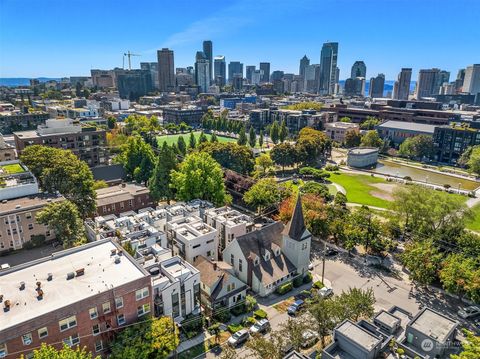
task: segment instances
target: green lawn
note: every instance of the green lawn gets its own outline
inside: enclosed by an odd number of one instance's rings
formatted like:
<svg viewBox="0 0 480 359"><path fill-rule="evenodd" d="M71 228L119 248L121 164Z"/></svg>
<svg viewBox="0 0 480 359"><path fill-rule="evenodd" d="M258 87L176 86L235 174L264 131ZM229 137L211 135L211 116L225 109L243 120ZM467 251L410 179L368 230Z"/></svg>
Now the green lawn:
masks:
<svg viewBox="0 0 480 359"><path fill-rule="evenodd" d="M25 172L24 168L19 164L17 163L13 163L15 164L9 164L1 166L0 167L0 168L8 174L13 174Z"/></svg>
<svg viewBox="0 0 480 359"><path fill-rule="evenodd" d="M181 134L167 135L157 136L157 140L159 145L162 146L163 142L167 142L168 145L172 145L173 143L177 143L179 137L183 137L187 145L188 146L190 135L190 133L184 133L186 134ZM217 136L218 141L221 142L237 142L237 139L221 136ZM201 132L197 130L194 134L196 138L197 142ZM210 140L211 135L207 134L206 135L209 140Z"/></svg>
<svg viewBox="0 0 480 359"><path fill-rule="evenodd" d="M329 180L340 185L345 188L348 202L349 202L367 205L384 208L388 208L391 201L371 195L370 192L382 193L383 191L387 196L388 193L372 185L379 183L390 184L390 183L381 178L376 177L372 177L369 175L354 174L340 173L341 174L331 173Z"/></svg>
<svg viewBox="0 0 480 359"><path fill-rule="evenodd" d="M472 219L467 222L467 229L473 230L476 231L480 231L480 203L472 208L473 215L474 215Z"/></svg>

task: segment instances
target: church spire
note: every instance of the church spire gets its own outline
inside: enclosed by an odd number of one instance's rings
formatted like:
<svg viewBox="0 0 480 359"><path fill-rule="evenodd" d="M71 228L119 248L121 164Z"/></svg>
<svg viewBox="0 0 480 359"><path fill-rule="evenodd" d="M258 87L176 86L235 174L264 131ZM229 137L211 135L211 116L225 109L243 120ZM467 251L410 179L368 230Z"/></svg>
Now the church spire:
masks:
<svg viewBox="0 0 480 359"><path fill-rule="evenodd" d="M300 241L306 229L303 213L301 199L300 194L298 194L291 220L287 224L283 232L283 234L287 235L291 238L295 240Z"/></svg>

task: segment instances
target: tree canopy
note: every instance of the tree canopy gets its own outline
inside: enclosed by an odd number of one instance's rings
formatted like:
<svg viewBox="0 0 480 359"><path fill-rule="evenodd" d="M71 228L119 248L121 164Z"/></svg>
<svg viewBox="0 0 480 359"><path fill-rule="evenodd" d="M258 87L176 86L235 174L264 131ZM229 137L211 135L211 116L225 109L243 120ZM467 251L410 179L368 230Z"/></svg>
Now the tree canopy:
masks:
<svg viewBox="0 0 480 359"><path fill-rule="evenodd" d="M230 142L226 143L216 142L202 143L198 148L199 151L209 153L221 166L243 174L248 174L254 170L254 157L251 149L245 146L243 146Z"/></svg>
<svg viewBox="0 0 480 359"><path fill-rule="evenodd" d="M362 136L360 145L363 147L372 147L381 148L383 145L383 141L379 136L378 132L375 130L371 130L366 133L366 134Z"/></svg>
<svg viewBox="0 0 480 359"><path fill-rule="evenodd" d="M265 209L279 202L288 195L284 187L280 186L273 178L266 178L258 180L244 195L243 198L246 203L256 208L260 212Z"/></svg>
<svg viewBox="0 0 480 359"><path fill-rule="evenodd" d="M309 127L304 127L299 133L296 145L298 157L298 159L305 163L313 163L317 161L320 157L324 157L328 155L331 150L331 140L322 132Z"/></svg>
<svg viewBox="0 0 480 359"><path fill-rule="evenodd" d="M174 198L174 193L172 188L170 186L171 180L170 173L177 168L178 163L176 155L173 149L164 142L163 146L159 151L155 167L149 182L150 195L151 195L153 199L157 201L163 199L169 201Z"/></svg>
<svg viewBox="0 0 480 359"><path fill-rule="evenodd" d="M130 136L127 142L122 149L122 153L117 157L117 161L123 165L128 176L140 183L146 183L150 177L155 166L155 156L152 148L141 136Z"/></svg>
<svg viewBox="0 0 480 359"><path fill-rule="evenodd" d="M114 359L127 359L134 358L139 359L160 358L167 358L170 354L179 344L179 335L177 327L170 317L163 317L159 318L151 318L145 321L129 327L121 331L117 336L111 347L112 351L111 357Z"/></svg>
<svg viewBox="0 0 480 359"><path fill-rule="evenodd" d="M42 343L39 349L34 349L33 354L33 359L92 359L93 357L91 353L87 351L85 347L81 349L79 346L72 348L65 344L64 343L62 349L58 350L53 346ZM100 359L100 356L96 356L95 359ZM21 358L24 359L25 358L22 354Z"/></svg>
<svg viewBox="0 0 480 359"><path fill-rule="evenodd" d="M85 217L95 211L96 207L93 175L90 169L86 163L78 159L71 151L38 145L33 145L27 147L21 154L20 159L29 169L39 181L40 187L45 191L51 193L59 192L67 199L75 204L81 216Z"/></svg>
<svg viewBox="0 0 480 359"><path fill-rule="evenodd" d="M415 158L432 157L434 152L434 145L432 136L422 135L412 137L408 138L400 145L398 155L410 158Z"/></svg>
<svg viewBox="0 0 480 359"><path fill-rule="evenodd" d="M223 205L230 201L230 196L226 193L223 178L223 172L221 167L207 152L193 152L188 155L180 165L178 169L171 172L171 187L176 191L176 195L178 199L187 201L195 199L201 199L210 201L216 205Z"/></svg>

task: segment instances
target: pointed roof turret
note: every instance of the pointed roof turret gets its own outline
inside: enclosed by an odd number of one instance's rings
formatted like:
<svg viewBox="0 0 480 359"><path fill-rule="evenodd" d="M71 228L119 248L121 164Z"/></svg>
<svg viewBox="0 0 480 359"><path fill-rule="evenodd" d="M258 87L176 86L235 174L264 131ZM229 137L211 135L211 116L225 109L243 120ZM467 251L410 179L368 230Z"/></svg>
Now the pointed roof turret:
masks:
<svg viewBox="0 0 480 359"><path fill-rule="evenodd" d="M295 206L293 212L291 220L287 224L283 232L284 235L288 235L291 238L295 240L300 241L306 229L303 213L301 199L300 194L298 194Z"/></svg>

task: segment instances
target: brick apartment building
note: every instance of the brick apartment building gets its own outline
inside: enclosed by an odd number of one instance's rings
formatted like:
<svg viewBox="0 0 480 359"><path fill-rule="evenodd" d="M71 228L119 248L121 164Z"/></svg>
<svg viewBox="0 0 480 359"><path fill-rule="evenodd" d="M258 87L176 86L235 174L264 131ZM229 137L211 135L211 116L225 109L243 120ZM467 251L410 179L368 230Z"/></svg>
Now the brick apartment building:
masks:
<svg viewBox="0 0 480 359"><path fill-rule="evenodd" d="M114 333L123 326L139 321L152 311L152 292L150 276L129 254L123 253L119 245L110 240L102 240L56 253L48 257L20 265L0 272L1 291L0 296L0 357L8 359L18 358L22 353L27 358L32 358L33 350L43 343L51 344L58 348L63 341L66 345L85 347L95 355L106 356L109 342L113 339Z"/></svg>
<svg viewBox="0 0 480 359"><path fill-rule="evenodd" d="M79 123L71 119L48 119L45 124L38 126L37 130L14 132L14 136L16 148L19 154L29 145L41 145L70 150L78 157L92 167L108 163L108 152L105 148L106 144L106 131L92 126L83 126Z"/></svg>
<svg viewBox="0 0 480 359"><path fill-rule="evenodd" d="M153 200L150 196L150 192L147 187L132 183L123 183L118 185L97 190L96 211L96 216L102 216L110 214L118 215L128 211L136 211L148 207L155 207L155 204Z"/></svg>
<svg viewBox="0 0 480 359"><path fill-rule="evenodd" d="M35 237L43 237L46 241L55 239L55 233L46 226L37 222L36 217L37 213L50 203L65 200L62 196L43 194L37 194L29 196L7 200L3 200L0 204L0 252L20 249Z"/></svg>

